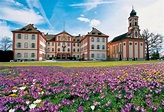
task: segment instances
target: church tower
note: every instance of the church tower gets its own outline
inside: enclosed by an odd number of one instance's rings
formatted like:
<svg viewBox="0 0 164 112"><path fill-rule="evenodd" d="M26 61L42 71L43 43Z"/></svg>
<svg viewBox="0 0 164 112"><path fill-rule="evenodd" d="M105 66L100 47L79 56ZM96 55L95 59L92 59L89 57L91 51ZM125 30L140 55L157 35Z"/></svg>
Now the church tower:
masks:
<svg viewBox="0 0 164 112"><path fill-rule="evenodd" d="M132 8L132 12L131 10L130 17L128 19L129 23L128 32L128 37L133 38L141 38L140 31L138 23L138 18L140 17L137 16L137 12L135 11L133 7Z"/></svg>

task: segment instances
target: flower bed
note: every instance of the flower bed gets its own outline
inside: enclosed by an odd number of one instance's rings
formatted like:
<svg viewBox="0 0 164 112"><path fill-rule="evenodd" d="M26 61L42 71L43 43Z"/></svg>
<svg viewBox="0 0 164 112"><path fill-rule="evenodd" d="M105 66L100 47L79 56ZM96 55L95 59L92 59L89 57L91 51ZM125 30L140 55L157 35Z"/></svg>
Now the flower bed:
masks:
<svg viewBox="0 0 164 112"><path fill-rule="evenodd" d="M0 72L0 111L7 111L11 112L18 111L29 111L33 112L48 111L57 112L55 111L68 112L96 111L98 112L113 111L115 112L120 111L124 112L135 111L140 111L144 112L151 111L157 111L161 112L164 111L164 64L162 61L161 63L147 64L126 66L114 67L88 67L74 68L52 67L9 67L11 68L4 67L0 70L7 69L7 72Z"/></svg>

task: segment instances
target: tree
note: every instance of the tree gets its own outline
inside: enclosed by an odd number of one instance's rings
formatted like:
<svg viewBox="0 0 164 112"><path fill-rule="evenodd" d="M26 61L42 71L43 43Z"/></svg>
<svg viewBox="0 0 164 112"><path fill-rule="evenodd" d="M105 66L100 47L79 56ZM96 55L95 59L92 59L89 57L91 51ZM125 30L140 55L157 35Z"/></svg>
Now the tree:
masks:
<svg viewBox="0 0 164 112"><path fill-rule="evenodd" d="M159 34L150 33L148 29L146 29L142 32L142 36L145 40L145 48L146 56L146 60L149 60L151 55L155 52L159 52L162 48L163 38L163 36Z"/></svg>
<svg viewBox="0 0 164 112"><path fill-rule="evenodd" d="M6 51L10 49L11 49L12 45L12 41L11 38L7 37L3 37L0 41L0 49L4 51Z"/></svg>

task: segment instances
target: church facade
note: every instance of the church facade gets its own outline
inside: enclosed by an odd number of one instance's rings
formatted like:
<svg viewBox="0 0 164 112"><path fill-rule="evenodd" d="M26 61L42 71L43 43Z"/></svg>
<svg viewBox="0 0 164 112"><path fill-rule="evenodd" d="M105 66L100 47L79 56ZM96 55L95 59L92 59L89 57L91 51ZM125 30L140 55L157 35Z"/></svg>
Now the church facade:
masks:
<svg viewBox="0 0 164 112"><path fill-rule="evenodd" d="M75 59L96 60L124 60L141 59L145 59L144 48L145 43L140 34L140 31L138 23L138 16L136 16L136 13L134 9L130 12L130 17L128 18L129 22L128 32L124 34L114 38L111 42L108 42L108 38L109 36L103 33L97 29L96 28L92 28L92 30L85 35L82 35L74 36L65 31L65 30L57 34L45 34L35 28L33 24L30 24L19 29L12 31L13 33L13 44L14 60L37 60L37 61L45 59L51 59L55 57L57 59L65 59L63 60L71 59Z"/></svg>
<svg viewBox="0 0 164 112"><path fill-rule="evenodd" d="M142 37L140 33L140 31L138 23L138 19L139 17L135 14L137 14L135 10L133 8L130 14L130 17L128 19L129 26L128 28L128 32L125 33L116 37L110 42L108 44L108 59L111 60L144 60L145 58L145 41Z"/></svg>

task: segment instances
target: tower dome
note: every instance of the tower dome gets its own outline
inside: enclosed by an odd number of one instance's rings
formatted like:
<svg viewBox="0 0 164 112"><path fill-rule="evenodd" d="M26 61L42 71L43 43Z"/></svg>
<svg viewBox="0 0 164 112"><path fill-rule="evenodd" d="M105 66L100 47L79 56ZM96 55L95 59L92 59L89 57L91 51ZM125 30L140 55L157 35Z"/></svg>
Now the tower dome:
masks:
<svg viewBox="0 0 164 112"><path fill-rule="evenodd" d="M133 8L130 14L130 17L135 16L136 16L137 13L136 12Z"/></svg>

